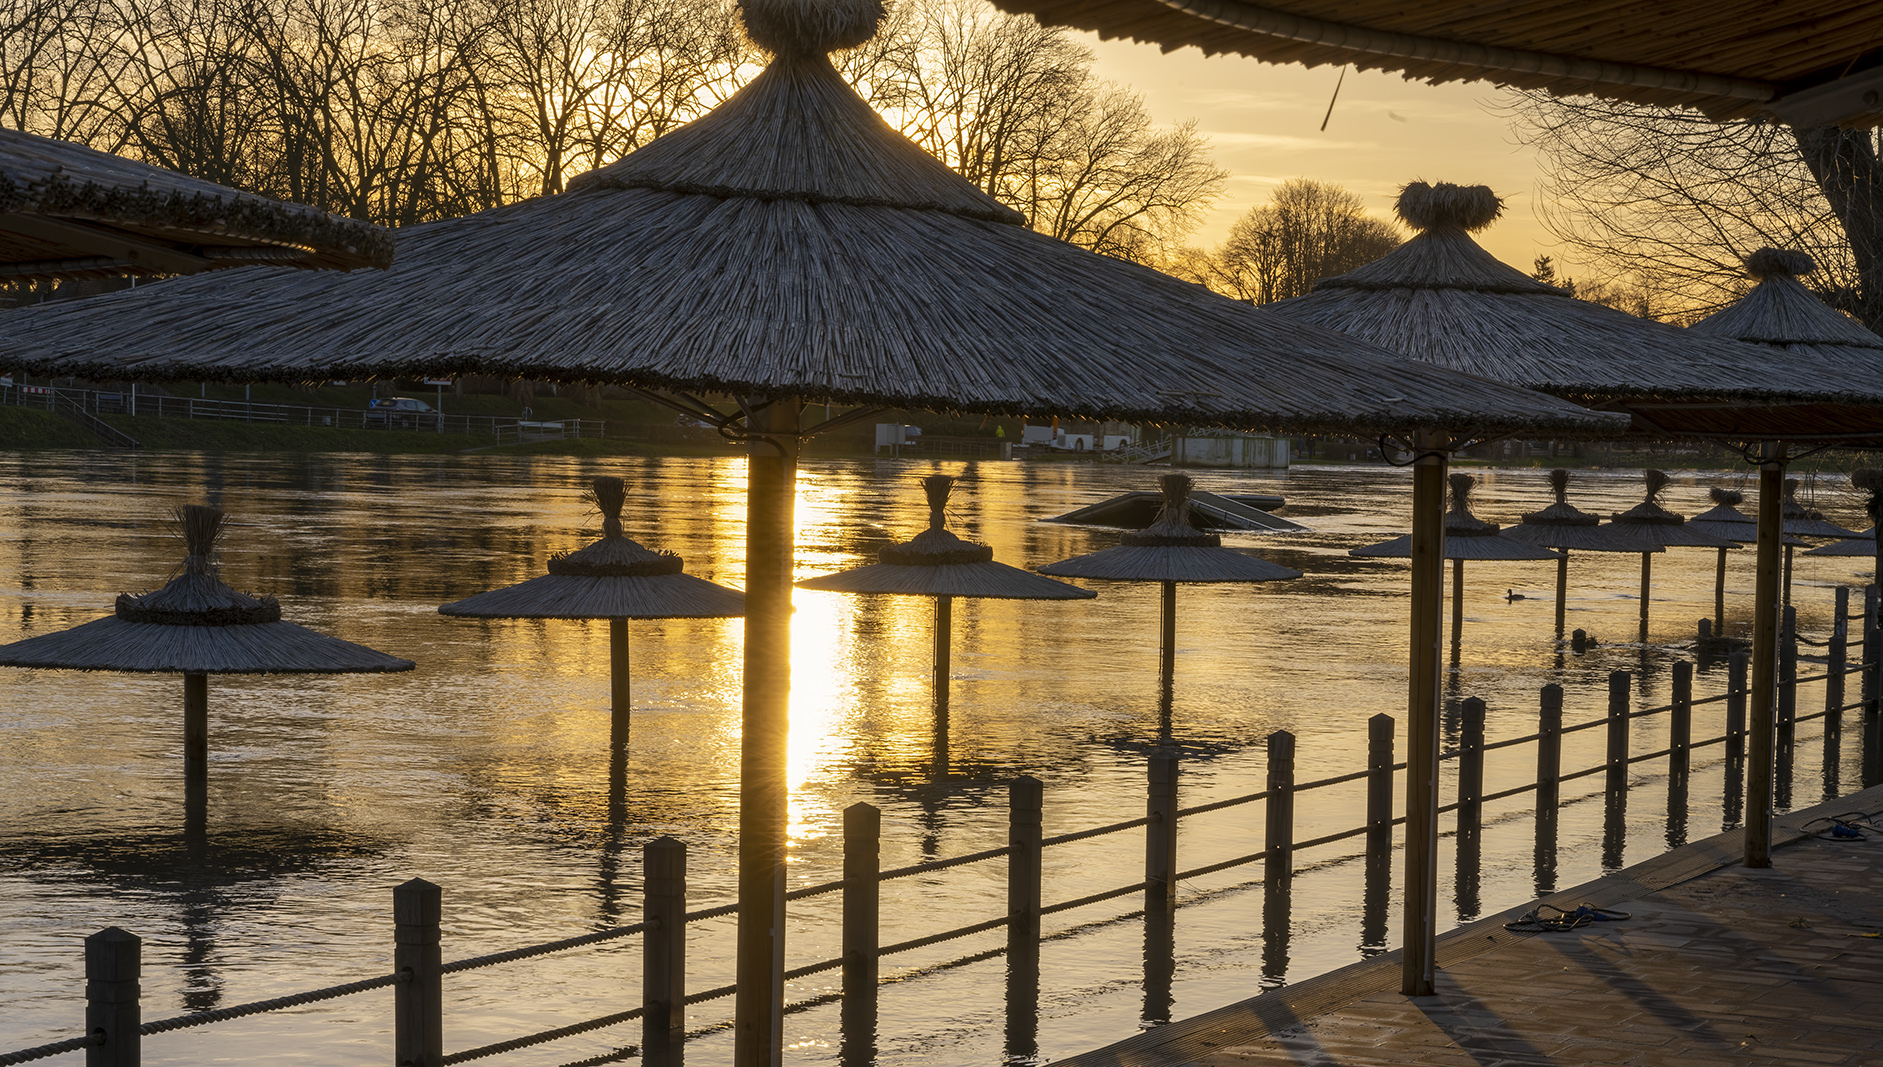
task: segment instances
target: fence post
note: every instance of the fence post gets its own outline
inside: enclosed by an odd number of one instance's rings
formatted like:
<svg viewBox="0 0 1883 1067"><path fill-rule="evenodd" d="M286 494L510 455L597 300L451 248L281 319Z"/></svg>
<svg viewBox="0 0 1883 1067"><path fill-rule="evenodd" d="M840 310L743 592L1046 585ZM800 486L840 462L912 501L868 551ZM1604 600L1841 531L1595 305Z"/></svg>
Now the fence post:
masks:
<svg viewBox="0 0 1883 1067"><path fill-rule="evenodd" d="M1379 713L1369 719L1367 801L1368 853L1370 858L1387 859L1391 846L1395 720L1387 713Z"/></svg>
<svg viewBox="0 0 1883 1067"><path fill-rule="evenodd" d="M1294 831L1295 736L1287 731L1277 731L1267 738L1267 782L1265 858L1265 889L1271 895L1279 889L1285 893L1291 886Z"/></svg>
<svg viewBox="0 0 1883 1067"><path fill-rule="evenodd" d="M1683 660L1674 664L1672 678L1672 694L1669 730L1670 736L1670 776L1683 779L1688 773L1690 762L1692 710L1692 686L1693 666L1691 662Z"/></svg>
<svg viewBox="0 0 1883 1067"><path fill-rule="evenodd" d="M1796 626L1796 607L1787 604L1783 609L1779 654L1778 688L1775 720L1780 730L1789 733L1795 725L1798 657L1798 644Z"/></svg>
<svg viewBox="0 0 1883 1067"><path fill-rule="evenodd" d="M86 1049L86 1067L138 1067L140 1060L140 986L141 938L118 927L109 927L85 938L86 1005L85 1014L86 1032L97 1042Z"/></svg>
<svg viewBox="0 0 1883 1067"><path fill-rule="evenodd" d="M441 890L437 885L416 877L394 888L395 938L394 971L398 978L395 988L395 1062L398 1067L442 1067L442 1023Z"/></svg>
<svg viewBox="0 0 1883 1067"><path fill-rule="evenodd" d="M1145 906L1147 911L1174 912L1176 895L1179 761L1174 752L1161 749L1147 760L1148 783L1145 870Z"/></svg>
<svg viewBox="0 0 1883 1067"><path fill-rule="evenodd" d="M1743 758L1746 735L1747 696L1749 689L1747 682L1749 655L1742 650L1731 655L1728 664L1728 683L1726 704L1727 718L1726 726L1728 754L1730 759Z"/></svg>
<svg viewBox="0 0 1883 1067"><path fill-rule="evenodd" d="M1825 706L1827 729L1841 724L1846 697L1846 679L1848 668L1848 611L1850 596L1850 588L1841 586L1835 590L1834 624L1829 641Z"/></svg>
<svg viewBox="0 0 1883 1067"><path fill-rule="evenodd" d="M1539 712L1539 737L1537 753L1537 810L1540 828L1545 815L1553 826L1560 799L1561 734L1564 693L1561 685L1551 684L1542 688Z"/></svg>
<svg viewBox="0 0 1883 1067"><path fill-rule="evenodd" d="M680 1067L684 1059L686 959L686 845L670 836L663 836L644 846L643 965L642 1061L650 1067Z"/></svg>
<svg viewBox="0 0 1883 1067"><path fill-rule="evenodd" d="M1624 794L1627 788L1629 737L1630 671L1615 671L1610 673L1607 725L1606 791L1611 797Z"/></svg>
<svg viewBox="0 0 1883 1067"><path fill-rule="evenodd" d="M1006 1053L1010 1061L1035 1055L1038 1049L1039 941L1041 921L1042 841L1041 814L1043 789L1039 780L1031 776L1019 776L1010 785L1009 852Z"/></svg>
<svg viewBox="0 0 1883 1067"><path fill-rule="evenodd" d="M1463 701L1461 707L1462 714L1458 779L1458 830L1460 834L1475 834L1481 829L1486 706L1483 700L1475 697Z"/></svg>
<svg viewBox="0 0 1883 1067"><path fill-rule="evenodd" d="M844 880L842 947L843 962L842 1059L845 1063L874 1063L875 1030L877 1025L880 934L880 808L860 801L844 810Z"/></svg>

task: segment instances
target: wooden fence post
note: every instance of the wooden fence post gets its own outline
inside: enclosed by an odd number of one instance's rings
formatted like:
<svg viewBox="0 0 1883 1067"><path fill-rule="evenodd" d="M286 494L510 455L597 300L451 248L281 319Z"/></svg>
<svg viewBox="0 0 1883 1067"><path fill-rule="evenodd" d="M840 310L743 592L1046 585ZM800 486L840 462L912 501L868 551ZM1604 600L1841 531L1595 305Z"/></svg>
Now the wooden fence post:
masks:
<svg viewBox="0 0 1883 1067"><path fill-rule="evenodd" d="M1841 586L1835 592L1834 623L1828 645L1828 659L1825 704L1827 731L1833 726L1841 726L1847 691L1846 680L1849 667L1848 646L1848 612L1850 596L1850 588Z"/></svg>
<svg viewBox="0 0 1883 1067"><path fill-rule="evenodd" d="M1475 834L1481 831L1486 707L1483 700L1475 697L1463 701L1461 707L1462 715L1458 778L1458 832Z"/></svg>
<svg viewBox="0 0 1883 1067"><path fill-rule="evenodd" d="M1294 832L1295 736L1287 731L1277 731L1267 738L1267 784L1264 890L1272 897L1276 891L1287 892L1291 887Z"/></svg>
<svg viewBox="0 0 1883 1067"><path fill-rule="evenodd" d="M1146 911L1173 912L1176 905L1175 877L1177 872L1178 799L1179 759L1174 752L1161 749L1147 759L1148 786L1144 891Z"/></svg>
<svg viewBox="0 0 1883 1067"><path fill-rule="evenodd" d="M1728 739L1727 746L1729 758L1738 759L1744 756L1747 727L1746 723L1747 709L1749 654L1743 651L1732 653L1728 663L1728 683L1726 705L1726 731Z"/></svg>
<svg viewBox="0 0 1883 1067"><path fill-rule="evenodd" d="M1368 858L1387 859L1391 848L1395 720L1385 712L1369 718L1367 800Z"/></svg>
<svg viewBox="0 0 1883 1067"><path fill-rule="evenodd" d="M1564 694L1561 685L1551 684L1542 688L1539 712L1539 739L1537 753L1537 812L1539 819L1539 834L1546 816L1553 829L1560 800L1561 735Z"/></svg>
<svg viewBox="0 0 1883 1067"><path fill-rule="evenodd" d="M864 1064L874 1062L875 1033L877 1028L880 933L880 808L861 801L844 809L844 881L842 946L843 962L843 1062Z"/></svg>
<svg viewBox="0 0 1883 1067"><path fill-rule="evenodd" d="M138 1067L140 1060L140 990L141 938L118 927L110 927L88 936L84 941L86 984L85 1027L96 1042L86 1050L86 1067Z"/></svg>
<svg viewBox="0 0 1883 1067"><path fill-rule="evenodd" d="M1689 771L1691 751L1692 687L1693 666L1691 662L1683 660L1674 664L1672 676L1672 694L1669 729L1670 739L1670 757L1669 772L1671 777L1684 779Z"/></svg>
<svg viewBox="0 0 1883 1067"><path fill-rule="evenodd" d="M1630 719L1629 715L1631 674L1626 671L1613 671L1609 677L1609 692L1607 726L1606 791L1611 797L1623 794L1627 791Z"/></svg>
<svg viewBox="0 0 1883 1067"><path fill-rule="evenodd" d="M1008 917L1006 1054L1010 1061L1034 1056L1038 1049L1039 947L1042 893L1042 784L1033 776L1019 776L1010 785Z"/></svg>
<svg viewBox="0 0 1883 1067"><path fill-rule="evenodd" d="M686 845L670 836L663 836L644 846L644 886L643 919L647 927L643 934L643 1004L641 1060L650 1067L680 1067L684 1059L686 1007Z"/></svg>
<svg viewBox="0 0 1883 1067"><path fill-rule="evenodd" d="M1778 685L1775 717L1777 726L1782 733L1789 734L1795 726L1798 665L1798 645L1796 625L1796 607L1787 604L1783 609L1779 651Z"/></svg>
<svg viewBox="0 0 1883 1067"><path fill-rule="evenodd" d="M394 888L395 945L394 971L398 978L395 988L395 1063L400 1067L443 1067L442 1024L441 887L416 877Z"/></svg>

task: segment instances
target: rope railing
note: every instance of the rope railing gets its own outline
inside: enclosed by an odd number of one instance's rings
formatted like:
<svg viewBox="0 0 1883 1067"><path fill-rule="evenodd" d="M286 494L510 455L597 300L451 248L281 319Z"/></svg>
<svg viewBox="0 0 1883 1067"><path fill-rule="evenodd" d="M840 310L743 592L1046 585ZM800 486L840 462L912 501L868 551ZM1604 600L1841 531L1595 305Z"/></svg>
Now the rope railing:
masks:
<svg viewBox="0 0 1883 1067"><path fill-rule="evenodd" d="M1174 761L1167 807L1153 806L1148 815L1047 837L1038 835L1037 798L1030 846L1017 837L1010 845L799 887L784 894L787 902L875 887L880 884L1002 858L1033 856L1033 903L1019 911L870 950L872 961L1008 927L1008 948L975 953L979 959L1039 937L1037 918L1091 906L1140 892L1153 896L1180 882L1262 862L1269 866L1263 884L1291 879L1295 852L1329 846L1403 825L1406 819L1378 809L1378 787L1406 770L1406 761L1392 761L1391 723L1388 719L1384 754L1371 754L1368 768L1294 784L1292 734L1287 736L1286 771L1278 786L1272 737L1269 788L1187 807L1176 807ZM1476 717L1463 746L1441 753L1438 759L1458 763L1459 799L1437 809L1458 816L1460 828L1481 825L1483 804L1547 790L1554 799L1563 784L1607 773L1611 790L1632 788L1622 770L1665 760L1684 760L1693 750L1744 742L1744 658L1737 660L1727 691L1695 698L1687 689L1692 668L1678 664L1675 701L1651 707L1628 709L1627 672L1611 675L1609 714L1578 723L1560 724L1560 690L1555 719L1545 718L1546 730L1490 741L1483 739L1484 702L1465 701L1466 713ZM1037 899L1038 853L1047 848L1140 829L1167 843L1172 863L1157 875L1147 859L1147 878L1046 906ZM1877 669L1871 653L1854 666L1845 659L1849 641L1832 638L1831 666L1821 673L1797 676L1795 647L1786 653L1779 679L1778 729L1878 706L1870 673ZM1268 802L1270 839L1261 850L1180 871L1174 867L1176 825L1180 820L1262 801ZM1486 754L1528 744L1561 746L1562 737L1604 727L1610 731L1608 758L1592 766L1563 772L1552 761L1549 776L1485 794L1480 787ZM1369 815L1367 823L1294 842L1290 825L1283 839L1274 840L1276 811L1289 823L1299 794L1369 780ZM409 968L401 972L234 1006L139 1023L137 1034L151 1035L311 1004L386 987L404 988L412 979ZM1628 753L1626 723L1728 701L1728 732L1698 740L1684 740L1687 718L1677 718L1675 741L1651 751ZM675 936L652 922L643 922L435 965L436 976L485 968L640 934ZM440 1062L454 1064L495 1056L645 1018L648 1008L638 1007L448 1055ZM91 1047L105 1039L91 1035L0 1054L3 1067ZM683 938L686 925L735 914L736 903L667 913ZM846 954L794 967L783 974L789 981L849 967L856 953ZM1796 694L1807 685L1826 685L1823 710L1796 712ZM674 1003L694 1005L733 995L734 985L675 996ZM1840 699L1850 675L1864 676L1866 696L1854 701ZM1031 935L1015 922L1030 914ZM1369 840L1368 855L1380 845Z"/></svg>

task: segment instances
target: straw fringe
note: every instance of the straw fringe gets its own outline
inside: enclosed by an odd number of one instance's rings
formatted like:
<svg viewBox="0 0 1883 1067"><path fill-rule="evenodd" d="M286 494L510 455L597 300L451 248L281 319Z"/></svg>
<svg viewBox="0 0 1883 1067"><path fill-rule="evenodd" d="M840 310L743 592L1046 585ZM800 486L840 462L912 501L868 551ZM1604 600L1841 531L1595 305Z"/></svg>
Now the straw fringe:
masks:
<svg viewBox="0 0 1883 1067"><path fill-rule="evenodd" d="M738 0L742 24L749 39L758 47L778 56L818 55L861 45L873 37L886 14L882 0Z"/></svg>
<svg viewBox="0 0 1883 1067"><path fill-rule="evenodd" d="M1395 204L1395 215L1420 232L1451 227L1471 233L1488 227L1501 215L1504 203L1489 187L1481 185L1463 186L1443 182L1432 184L1415 180L1402 187Z"/></svg>

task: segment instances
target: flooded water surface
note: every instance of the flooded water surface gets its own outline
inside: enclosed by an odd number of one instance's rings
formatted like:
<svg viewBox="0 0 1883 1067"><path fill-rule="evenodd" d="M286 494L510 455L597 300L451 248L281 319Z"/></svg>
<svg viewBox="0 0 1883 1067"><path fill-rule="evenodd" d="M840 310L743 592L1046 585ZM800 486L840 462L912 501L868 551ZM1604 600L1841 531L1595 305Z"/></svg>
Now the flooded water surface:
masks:
<svg viewBox="0 0 1883 1067"><path fill-rule="evenodd" d="M388 973L392 886L418 876L443 887L445 959L475 956L639 920L642 846L666 834L687 844L692 907L735 898L741 651L738 619L632 622L634 713L627 751L611 761L607 623L447 619L437 605L542 574L546 557L600 536L582 489L598 473L627 479L629 535L684 556L690 574L743 586L744 462L738 458L589 461L563 458L38 454L0 457L0 642L61 630L106 614L116 594L154 589L176 571L183 553L168 512L204 500L228 509L221 572L236 588L279 596L286 619L418 662L407 675L213 677L208 844L191 848L184 827L180 677L0 669L0 1052L75 1036L83 1014L82 937L118 925L144 938L143 1018L158 1019ZM1004 845L1008 782L1022 773L1042 779L1047 835L1143 815L1146 753L1158 732L1158 586L1092 582L1098 600L1058 603L963 601L954 606L953 713L944 751L932 726L930 601L798 591L793 629L791 885L840 879L843 809L862 800L881 807L885 868ZM1407 472L1358 466L1196 474L1205 490L1280 493L1306 534L1226 535L1224 542L1307 572L1296 582L1180 588L1173 729L1182 746L1185 805L1262 790L1269 734L1293 731L1301 781L1364 768L1368 717L1405 711L1405 565L1346 554L1408 528ZM1132 896L1048 918L1034 1056L1050 1060L1130 1035L1148 1018L1188 1016L1396 945L1398 917L1363 914L1361 865L1346 844L1300 853L1288 936L1264 941L1259 863L1183 883L1170 988L1146 990L1145 929ZM1467 563L1464 617L1448 694L1485 699L1491 740L1533 732L1540 686L1561 683L1571 724L1604 714L1610 670L1631 670L1636 700L1665 703L1672 668L1713 606L1714 552L1676 549L1656 558L1649 643L1637 642L1639 556L1574 556L1566 619L1601 642L1578 656L1557 641L1553 564ZM1154 481L1155 471L1082 464L806 461L798 484L798 576L856 566L927 525L918 477L938 470L962 477L949 511L952 529L1029 568L1115 544L1116 532L1037 521ZM1487 806L1482 870L1459 879L1449 850L1441 854L1441 918L1447 925L1512 906L1723 828L1718 748L1696 754L1689 809L1669 815L1663 790L1637 789L1623 839L1604 850L1599 775L1565 785L1560 849L1540 870L1525 796ZM998 930L887 959L877 1060L884 1064L997 1064L1011 1051ZM446 977L446 1048L467 1049L619 1011L639 1003L639 939ZM390 1055L392 993L384 991L144 1039L145 1063L383 1064ZM885 884L884 944L996 917L1006 909L1004 860ZM1046 900L1076 898L1142 878L1142 833L1129 831L1047 851ZM837 971L792 983L785 1035L793 1063L838 1060ZM1260 850L1259 803L1184 821L1181 869ZM1867 561L1798 558L1794 597L1807 635L1829 630L1833 586L1868 581ZM788 968L839 955L839 895L792 904ZM1482 470L1478 515L1505 524L1549 501L1542 470ZM1856 745L1824 767L1814 728L1801 728L1793 805L1856 785ZM639 1041L635 1022L489 1060L535 1067L604 1057ZM1295 820L1302 839L1357 826L1365 801L1358 784L1303 795ZM734 920L696 923L688 945L691 989L730 983ZM1607 514L1639 502L1637 472L1588 472L1572 483L1572 503ZM730 999L692 1008L692 1063L730 1062ZM1680 475L1662 500L1687 515L1707 507L1705 486L1745 484L1737 474ZM1489 759L1487 792L1534 780L1534 749L1520 745ZM1728 632L1746 632L1750 610L1750 551L1729 562ZM1600 729L1566 740L1565 771L1601 762ZM1826 484L1818 502L1846 525L1868 525ZM1636 723L1636 752L1664 744L1663 716ZM1696 673L1697 695L1718 693L1726 671L1713 664ZM1696 738L1720 732L1718 704L1696 711ZM1651 787L1663 764L1636 769Z"/></svg>

